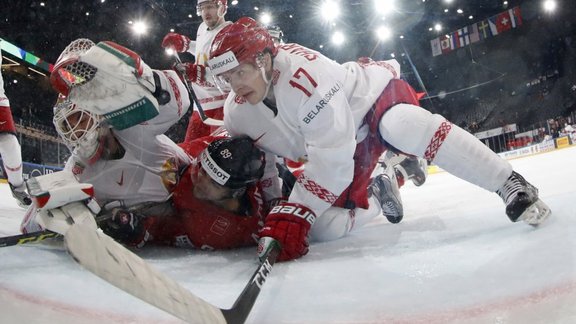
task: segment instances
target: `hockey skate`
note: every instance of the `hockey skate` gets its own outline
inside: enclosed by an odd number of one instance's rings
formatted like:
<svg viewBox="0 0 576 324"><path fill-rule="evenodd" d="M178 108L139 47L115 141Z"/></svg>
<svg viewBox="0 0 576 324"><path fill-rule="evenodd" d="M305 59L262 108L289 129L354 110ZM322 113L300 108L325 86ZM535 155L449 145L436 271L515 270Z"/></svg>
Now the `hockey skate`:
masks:
<svg viewBox="0 0 576 324"><path fill-rule="evenodd" d="M14 187L10 182L9 185L13 196L17 201L18 205L23 208L27 208L32 203L31 199L26 191L26 187L25 183L17 187Z"/></svg>
<svg viewBox="0 0 576 324"><path fill-rule="evenodd" d="M537 226L546 220L550 216L551 212L550 208L538 198L538 189L526 181L522 176L515 172L513 172L501 188L495 191L503 200L506 205L506 213L510 219L514 222L521 220L533 226Z"/></svg>
<svg viewBox="0 0 576 324"><path fill-rule="evenodd" d="M403 208L396 177L395 175L390 176L385 173L375 177L369 189L371 193L378 201L380 203L383 215L388 219L388 221L395 224L400 222L403 217Z"/></svg>
<svg viewBox="0 0 576 324"><path fill-rule="evenodd" d="M415 186L421 186L425 182L427 175L427 164L426 160L415 157L407 157L400 162L400 163L395 165L396 172L398 172L406 179L411 179Z"/></svg>

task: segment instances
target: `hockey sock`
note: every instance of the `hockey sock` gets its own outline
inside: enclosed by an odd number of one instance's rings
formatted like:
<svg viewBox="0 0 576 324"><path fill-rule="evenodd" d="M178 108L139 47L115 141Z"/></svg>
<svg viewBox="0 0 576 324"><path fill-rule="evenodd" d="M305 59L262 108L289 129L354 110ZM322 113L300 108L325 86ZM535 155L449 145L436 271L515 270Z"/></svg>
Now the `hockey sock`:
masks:
<svg viewBox="0 0 576 324"><path fill-rule="evenodd" d="M380 121L379 130L384 140L403 152L420 156L434 163L446 171L462 179L477 185L492 192L497 190L506 180L512 172L512 168L509 162L501 158L471 134L451 123L441 116L430 112L420 107L406 104L398 104L385 113Z"/></svg>

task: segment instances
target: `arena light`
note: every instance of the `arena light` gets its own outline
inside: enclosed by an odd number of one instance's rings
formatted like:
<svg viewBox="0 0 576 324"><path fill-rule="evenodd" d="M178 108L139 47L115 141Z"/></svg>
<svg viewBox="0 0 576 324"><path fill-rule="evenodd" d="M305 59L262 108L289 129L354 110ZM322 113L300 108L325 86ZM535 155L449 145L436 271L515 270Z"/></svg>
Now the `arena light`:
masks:
<svg viewBox="0 0 576 324"><path fill-rule="evenodd" d="M273 20L271 14L267 12L265 12L261 14L260 18L260 22L265 25L267 25L271 24L272 20Z"/></svg>
<svg viewBox="0 0 576 324"><path fill-rule="evenodd" d="M343 33L339 31L335 31L333 34L331 39L333 44L338 46L343 44L344 43L346 39Z"/></svg>
<svg viewBox="0 0 576 324"><path fill-rule="evenodd" d="M132 31L137 35L142 35L146 33L148 29L148 28L147 24L143 21L135 21L132 25Z"/></svg>
<svg viewBox="0 0 576 324"><path fill-rule="evenodd" d="M440 23L436 23L434 26L434 30L438 32L440 32L442 29L442 25Z"/></svg>
<svg viewBox="0 0 576 324"><path fill-rule="evenodd" d="M379 0L374 0L374 5L377 13L378 13L385 16L394 11L396 6L394 0L385 0L387 1Z"/></svg>
<svg viewBox="0 0 576 324"><path fill-rule="evenodd" d="M340 16L341 11L339 3L336 2L332 0L327 0L322 3L322 4L320 8L320 12L322 17L327 21L332 21L336 19Z"/></svg>
<svg viewBox="0 0 576 324"><path fill-rule="evenodd" d="M543 9L547 12L553 12L555 11L557 6L557 2L554 0L545 0L543 3Z"/></svg>
<svg viewBox="0 0 576 324"><path fill-rule="evenodd" d="M387 40L391 37L392 33L391 31L388 27L384 26L380 26L375 30L376 36L377 36L379 40L383 41Z"/></svg>

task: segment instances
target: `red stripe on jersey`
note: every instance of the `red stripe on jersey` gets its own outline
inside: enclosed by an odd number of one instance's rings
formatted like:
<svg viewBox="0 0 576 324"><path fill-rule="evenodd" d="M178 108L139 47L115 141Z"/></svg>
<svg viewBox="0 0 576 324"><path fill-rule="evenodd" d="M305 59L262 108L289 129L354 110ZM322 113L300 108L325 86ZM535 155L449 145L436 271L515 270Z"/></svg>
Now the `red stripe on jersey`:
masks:
<svg viewBox="0 0 576 324"><path fill-rule="evenodd" d="M452 125L449 121L443 121L439 127L432 138L424 154L424 158L430 162L433 161L439 149L445 140L450 131L451 131Z"/></svg>
<svg viewBox="0 0 576 324"><path fill-rule="evenodd" d="M317 197L326 202L332 204L337 200L338 196L323 187L311 179L307 177L302 173L297 177L297 182L301 185L308 191Z"/></svg>
<svg viewBox="0 0 576 324"><path fill-rule="evenodd" d="M178 107L178 115L180 116L182 113L183 106L181 94L176 82L166 71L162 71L167 78L173 90Z"/></svg>

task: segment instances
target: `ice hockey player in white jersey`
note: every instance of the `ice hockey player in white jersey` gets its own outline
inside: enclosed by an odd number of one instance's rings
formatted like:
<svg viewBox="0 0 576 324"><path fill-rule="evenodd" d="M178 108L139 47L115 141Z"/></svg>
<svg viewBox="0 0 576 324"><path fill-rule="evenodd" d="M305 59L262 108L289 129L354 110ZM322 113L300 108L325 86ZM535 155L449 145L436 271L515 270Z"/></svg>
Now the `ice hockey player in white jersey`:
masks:
<svg viewBox="0 0 576 324"><path fill-rule="evenodd" d="M218 79L232 88L225 104L225 126L232 135L247 134L264 150L295 161L308 161L287 201L270 210L260 235L277 239L283 246L281 260L295 259L308 253L308 235L319 226L330 226L325 213L331 209L340 210L342 216L330 218L350 227L350 210L369 208L367 189L370 177L380 155L389 147L408 154L422 157L454 175L500 195L504 201L509 219L515 222L521 220L536 226L550 214L550 210L538 197L538 190L520 175L512 170L512 166L468 133L439 115L433 114L419 107L414 90L400 78L400 66L396 60L374 61L366 57L358 61L339 64L317 52L296 44L275 46L268 32L251 18L242 18L223 29L215 38L210 55L209 68Z"/></svg>
<svg viewBox="0 0 576 324"><path fill-rule="evenodd" d="M187 36L176 33L169 33L163 38L162 47L180 52L189 52L195 56L195 63L184 63L182 67L192 84L192 87L207 117L219 120L223 120L223 105L228 93L223 93L213 84L211 75L206 75L206 68L211 44L217 33L223 28L232 23L224 20L227 9L227 0L198 0L197 5L197 14L203 19L197 31L196 40L192 40ZM210 135L217 127L203 124L196 108L190 118L184 141L188 142L196 138Z"/></svg>
<svg viewBox="0 0 576 324"><path fill-rule="evenodd" d="M96 44L86 39L80 39L71 43L64 51L56 63L51 78L52 86L62 94L54 108L54 124L60 137L72 153L62 172L72 172L79 182L92 184L95 191L95 198L99 205L105 207L129 207L141 204L165 202L169 199L182 171L191 161L190 157L175 143L163 134L186 113L190 104L185 86L174 71L152 70L132 51L112 42L101 42ZM29 212L22 225L23 232L32 232L40 229L34 221L34 213Z"/></svg>
<svg viewBox="0 0 576 324"><path fill-rule="evenodd" d="M11 111L9 100L5 94L3 77L0 70L0 155L2 159L8 182L13 195L21 207L24 207L31 204L31 201L27 194L22 172L22 165L21 148L16 135L16 130ZM0 54L0 66L2 62L2 57Z"/></svg>

